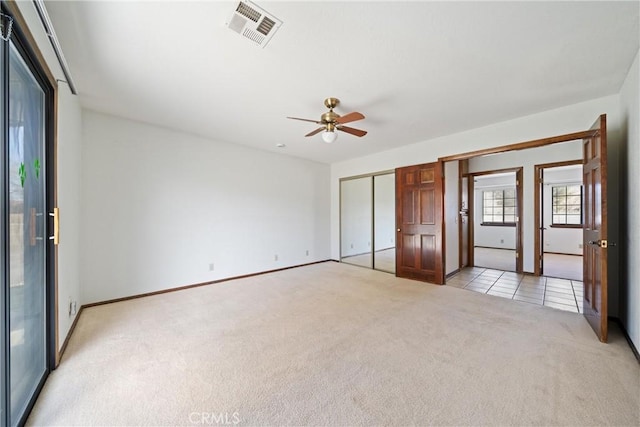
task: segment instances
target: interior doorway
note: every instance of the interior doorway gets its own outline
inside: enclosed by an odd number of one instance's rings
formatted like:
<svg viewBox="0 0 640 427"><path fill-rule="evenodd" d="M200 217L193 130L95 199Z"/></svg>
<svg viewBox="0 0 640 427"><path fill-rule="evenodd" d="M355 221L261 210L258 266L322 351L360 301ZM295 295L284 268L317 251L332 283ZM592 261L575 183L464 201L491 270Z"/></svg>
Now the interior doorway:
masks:
<svg viewBox="0 0 640 427"><path fill-rule="evenodd" d="M535 250L534 256L536 260L534 274L538 276L542 275L572 280L581 281L583 274L583 181L582 159L570 161L549 163L535 165L535 222L538 230L534 244Z"/></svg>
<svg viewBox="0 0 640 427"><path fill-rule="evenodd" d="M469 234L460 236L461 242L468 241L468 265L519 273L523 273L522 252L522 203L523 167L505 169L471 172L467 174L467 199L469 204L468 219L468 226L463 229Z"/></svg>

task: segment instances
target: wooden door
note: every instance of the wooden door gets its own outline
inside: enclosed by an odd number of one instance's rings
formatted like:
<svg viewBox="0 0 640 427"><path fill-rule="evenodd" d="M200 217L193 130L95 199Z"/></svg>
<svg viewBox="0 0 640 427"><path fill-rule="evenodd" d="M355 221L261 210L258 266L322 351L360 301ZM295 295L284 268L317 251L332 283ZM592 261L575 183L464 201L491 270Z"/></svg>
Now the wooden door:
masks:
<svg viewBox="0 0 640 427"><path fill-rule="evenodd" d="M536 191L535 196L537 203L535 203L537 207L536 212L536 225L538 233L538 238L535 244L535 255L536 264L534 267L534 275L539 276L544 274L544 259L543 255L544 249L544 233L546 229L544 226L544 211L545 207L544 200L544 169L536 164L535 168L536 172L536 183L535 181Z"/></svg>
<svg viewBox="0 0 640 427"><path fill-rule="evenodd" d="M521 166L516 172L516 203L517 207L516 214L516 225L515 232L516 254L515 267L516 273L523 274L523 253L522 230L522 223L524 210L523 209L523 169Z"/></svg>
<svg viewBox="0 0 640 427"><path fill-rule="evenodd" d="M607 342L607 245L607 170L606 115L601 115L591 128L594 132L593 136L583 140L583 174L584 196L583 204L584 226L583 233L584 267L583 274L584 292L583 307L584 315L602 342Z"/></svg>
<svg viewBox="0 0 640 427"><path fill-rule="evenodd" d="M470 220L469 213L469 197L468 186L469 178L466 176L460 179L461 190L460 215L459 233L460 237L459 241L460 251L460 263L459 268L461 269L469 265L469 224Z"/></svg>
<svg viewBox="0 0 640 427"><path fill-rule="evenodd" d="M420 280L438 284L444 284L444 268L443 185L443 166L442 161L428 164L419 165L396 169L396 223L397 227L396 276Z"/></svg>

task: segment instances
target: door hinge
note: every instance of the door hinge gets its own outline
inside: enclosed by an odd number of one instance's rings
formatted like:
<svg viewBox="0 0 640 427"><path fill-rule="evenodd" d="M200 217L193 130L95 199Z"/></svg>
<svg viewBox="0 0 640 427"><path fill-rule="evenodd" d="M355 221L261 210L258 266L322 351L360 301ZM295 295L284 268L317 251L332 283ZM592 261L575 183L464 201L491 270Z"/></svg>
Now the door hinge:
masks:
<svg viewBox="0 0 640 427"><path fill-rule="evenodd" d="M517 252L516 251L515 258L519 258L519 253Z"/></svg>

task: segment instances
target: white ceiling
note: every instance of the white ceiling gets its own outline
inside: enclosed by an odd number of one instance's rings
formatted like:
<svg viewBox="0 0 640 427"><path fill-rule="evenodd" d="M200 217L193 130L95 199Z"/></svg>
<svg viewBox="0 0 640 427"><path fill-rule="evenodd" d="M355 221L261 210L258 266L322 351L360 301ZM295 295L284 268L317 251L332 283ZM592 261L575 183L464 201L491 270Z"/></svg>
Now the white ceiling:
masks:
<svg viewBox="0 0 640 427"><path fill-rule="evenodd" d="M210 138L329 163L348 159L619 92L639 45L639 2L327 2L255 2L261 7L285 22L264 50L224 26L238 2L137 1L117 2L50 1L46 3L84 107ZM290 116L317 119L325 110L323 99L330 96L341 98L338 114L360 110L367 118L349 125L370 132L363 139L342 133L333 145L323 143L320 135L304 138L316 125L284 118ZM287 144L285 149L276 148L277 143Z"/></svg>

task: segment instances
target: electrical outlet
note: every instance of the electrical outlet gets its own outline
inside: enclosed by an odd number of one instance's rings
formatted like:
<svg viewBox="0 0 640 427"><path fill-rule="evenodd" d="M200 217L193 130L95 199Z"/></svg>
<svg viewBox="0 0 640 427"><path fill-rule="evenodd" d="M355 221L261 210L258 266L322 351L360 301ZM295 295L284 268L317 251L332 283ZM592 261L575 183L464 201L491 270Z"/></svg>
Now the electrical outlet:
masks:
<svg viewBox="0 0 640 427"><path fill-rule="evenodd" d="M209 264L209 271L214 271L214 264L213 262Z"/></svg>
<svg viewBox="0 0 640 427"><path fill-rule="evenodd" d="M306 250L306 256L309 256L309 250Z"/></svg>
<svg viewBox="0 0 640 427"><path fill-rule="evenodd" d="M583 249L583 244L581 243L579 244L578 245L579 249Z"/></svg>
<svg viewBox="0 0 640 427"><path fill-rule="evenodd" d="M502 244L504 244L504 239L501 239L500 242Z"/></svg>
<svg viewBox="0 0 640 427"><path fill-rule="evenodd" d="M274 259L276 261L278 261L278 256L279 255L275 254Z"/></svg>
<svg viewBox="0 0 640 427"><path fill-rule="evenodd" d="M350 246L351 249L355 248L354 247L353 243L351 243Z"/></svg>

